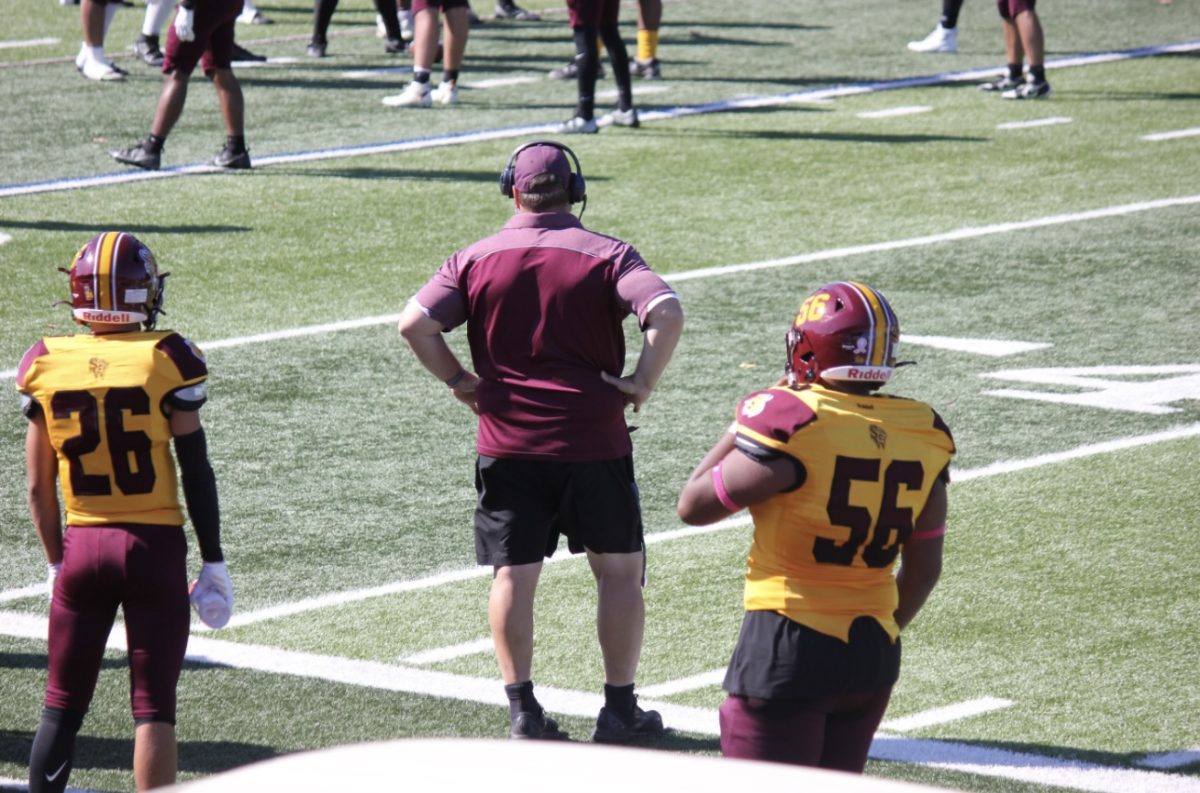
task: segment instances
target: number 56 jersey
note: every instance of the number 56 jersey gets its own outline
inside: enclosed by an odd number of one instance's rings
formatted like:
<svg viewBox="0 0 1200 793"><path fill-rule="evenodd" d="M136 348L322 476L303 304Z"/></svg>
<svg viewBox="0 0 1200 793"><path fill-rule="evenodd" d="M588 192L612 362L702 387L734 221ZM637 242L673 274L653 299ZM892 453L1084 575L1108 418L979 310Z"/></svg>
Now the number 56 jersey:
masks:
<svg viewBox="0 0 1200 793"><path fill-rule="evenodd" d="M59 461L59 476L69 524L78 526L132 523L182 526L185 518L179 501L168 414L170 409L197 410L206 400L207 367L201 351L177 333L168 330L43 338L26 352L17 371L17 387L22 395L22 411L30 418L43 414Z"/></svg>
<svg viewBox="0 0 1200 793"><path fill-rule="evenodd" d="M748 559L744 599L746 610L772 610L818 631L848 641L850 624L859 616L874 616L894 640L900 633L893 616L899 598L892 570L902 544L907 541L938 477L948 481L948 464L956 449L949 430L932 408L919 401L878 394L853 394L816 385L800 388L776 387L749 395L739 404L734 428L738 449L757 459L787 457L799 464L804 474L802 485L750 508L756 530Z"/></svg>

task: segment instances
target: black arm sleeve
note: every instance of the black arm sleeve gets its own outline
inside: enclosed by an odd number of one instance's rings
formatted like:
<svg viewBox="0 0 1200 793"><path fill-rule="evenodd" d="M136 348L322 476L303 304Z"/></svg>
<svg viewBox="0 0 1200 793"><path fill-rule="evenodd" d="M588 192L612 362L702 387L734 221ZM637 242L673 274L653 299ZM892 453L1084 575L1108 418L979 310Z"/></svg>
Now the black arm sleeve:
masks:
<svg viewBox="0 0 1200 793"><path fill-rule="evenodd" d="M219 562L224 560L220 542L219 507L215 476L208 459L205 432L202 428L196 432L174 438L174 447L180 468L182 485L189 515L199 543L201 556L204 562Z"/></svg>

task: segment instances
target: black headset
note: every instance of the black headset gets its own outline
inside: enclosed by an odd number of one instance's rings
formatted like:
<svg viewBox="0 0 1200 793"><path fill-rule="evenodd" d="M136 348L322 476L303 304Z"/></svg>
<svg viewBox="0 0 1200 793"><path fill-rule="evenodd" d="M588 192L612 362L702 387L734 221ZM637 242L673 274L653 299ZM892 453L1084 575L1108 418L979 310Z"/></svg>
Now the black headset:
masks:
<svg viewBox="0 0 1200 793"><path fill-rule="evenodd" d="M515 178L515 165L518 155L523 151L532 147L542 145L554 147L565 153L574 164L574 171L570 176L567 187L569 203L574 204L586 201L586 185L579 161L574 152L567 146L552 140L534 140L521 145L512 152L504 169L501 173L499 181L500 191L505 197L512 198Z"/></svg>

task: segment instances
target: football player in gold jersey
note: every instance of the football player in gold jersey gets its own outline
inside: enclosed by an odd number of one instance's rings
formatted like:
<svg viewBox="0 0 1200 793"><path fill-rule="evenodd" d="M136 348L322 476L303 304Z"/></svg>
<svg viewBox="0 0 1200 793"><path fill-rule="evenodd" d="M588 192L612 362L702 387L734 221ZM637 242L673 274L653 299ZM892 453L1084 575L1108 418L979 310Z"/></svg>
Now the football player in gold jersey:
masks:
<svg viewBox="0 0 1200 793"><path fill-rule="evenodd" d="M740 401L733 424L695 469L679 497L678 514L689 524L708 524L748 507L754 522L754 538L747 562L742 629L723 685L729 696L720 708L721 748L725 756L816 766L861 773L900 669L900 633L926 601L940 574L947 501L948 466L955 449L949 430L932 408L922 402L876 393L895 369L900 325L883 294L857 281L823 285L804 300L787 336L787 378Z"/></svg>
<svg viewBox="0 0 1200 793"><path fill-rule="evenodd" d="M106 643L119 605L123 611L130 667L131 707L135 723L134 774L137 790L174 784L177 762L175 730L176 694L190 628L184 516L177 493L176 461L203 563L190 597L211 628L226 624L234 597L221 546L216 485L198 412L206 399L207 363L198 349L176 332L153 330L162 302L163 277L150 250L130 234L110 232L95 237L79 250L69 272L73 317L91 332L41 339L23 355L16 378L28 424L26 446L29 507L49 564L51 591L48 655L49 673L43 715L30 752L30 793L64 790L71 770L75 740L94 693ZM66 507L65 534L57 490L60 485Z"/></svg>

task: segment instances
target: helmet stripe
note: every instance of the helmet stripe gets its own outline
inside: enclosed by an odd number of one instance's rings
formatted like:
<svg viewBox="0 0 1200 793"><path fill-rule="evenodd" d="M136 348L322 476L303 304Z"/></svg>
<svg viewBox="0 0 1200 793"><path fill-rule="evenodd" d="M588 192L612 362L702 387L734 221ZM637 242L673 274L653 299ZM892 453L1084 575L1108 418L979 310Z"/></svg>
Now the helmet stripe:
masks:
<svg viewBox="0 0 1200 793"><path fill-rule="evenodd" d="M94 307L98 310L113 310L116 306L115 300L116 294L116 269L113 265L115 258L115 247L120 235L115 232L108 232L103 236L97 252L97 260L94 265L94 289L96 297Z"/></svg>
<svg viewBox="0 0 1200 793"><path fill-rule="evenodd" d="M874 366L886 366L890 340L894 319L887 305L878 293L870 287L864 284L856 282L848 283L861 295L870 312L872 332L871 344L868 353L868 364Z"/></svg>

